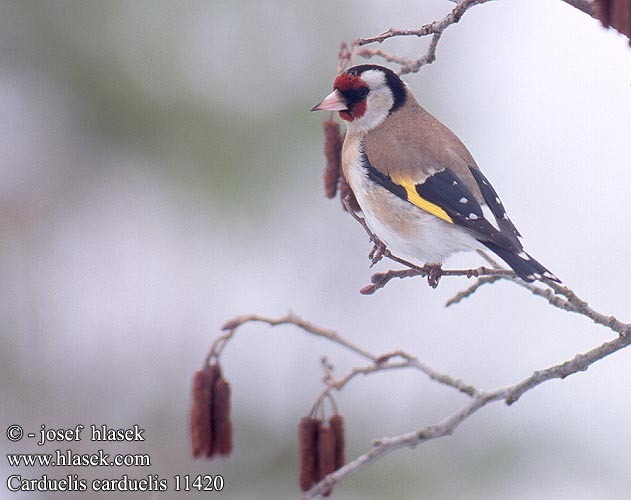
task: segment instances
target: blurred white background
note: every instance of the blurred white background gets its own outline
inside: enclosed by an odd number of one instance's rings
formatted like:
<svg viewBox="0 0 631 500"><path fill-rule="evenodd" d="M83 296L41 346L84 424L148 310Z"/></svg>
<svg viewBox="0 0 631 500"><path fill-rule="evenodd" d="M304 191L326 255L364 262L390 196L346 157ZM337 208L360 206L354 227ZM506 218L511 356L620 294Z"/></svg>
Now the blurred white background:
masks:
<svg viewBox="0 0 631 500"><path fill-rule="evenodd" d="M12 472L31 478L77 473L84 478L208 473L224 475L226 487L216 498L297 498L297 424L321 389L320 356L327 355L340 375L363 360L291 328L244 327L221 360L233 390L235 449L230 460L196 461L190 458L187 417L191 378L223 323L234 315L251 312L275 316L291 310L377 353L402 348L435 368L486 389L513 383L534 371L565 360L612 337L609 331L556 309L508 282L484 288L464 303L445 310L444 301L469 284L464 278L443 280L436 291L420 279L394 282L370 298L357 293L371 275L366 256L370 247L362 229L322 194L322 116L307 111L330 91L340 41L376 34L390 27L415 27L445 15L454 5L442 0L284 2L280 1L115 1L103 2L3 0L0 10L0 326L2 452L95 451L97 443L37 447L32 440L11 445L3 434L8 424L21 424L27 432L92 424L146 429L143 445L107 445L108 452L150 452L153 466L139 469L14 469L1 460L2 484ZM437 62L406 78L420 101L461 137L500 194L531 252L595 308L629 322L630 265L631 52L626 39L561 1L494 2L473 8L441 41ZM623 499L631 489L631 390L631 349L595 364L587 373L543 385L511 407L496 405L483 409L450 437L397 453L350 478L333 493L339 499ZM398 434L436 422L462 405L466 399L409 371L357 379L336 398L347 422L349 459L367 450L374 437ZM156 493L63 494L64 498L176 499L196 494ZM412 56L425 50L427 40L388 41L382 48ZM474 267L481 263L475 255L461 255L448 265ZM21 499L59 497L51 493L21 493ZM15 498L2 485L0 498Z"/></svg>

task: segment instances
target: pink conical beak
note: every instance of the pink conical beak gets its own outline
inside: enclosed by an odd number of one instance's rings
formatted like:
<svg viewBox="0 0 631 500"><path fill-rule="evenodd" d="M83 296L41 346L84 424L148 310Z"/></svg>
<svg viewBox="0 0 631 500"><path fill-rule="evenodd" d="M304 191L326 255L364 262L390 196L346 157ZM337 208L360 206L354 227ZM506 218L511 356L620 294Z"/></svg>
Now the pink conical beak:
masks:
<svg viewBox="0 0 631 500"><path fill-rule="evenodd" d="M344 98L341 93L335 90L327 96L318 104L311 109L311 111L322 110L336 111L340 111L348 109L348 106Z"/></svg>

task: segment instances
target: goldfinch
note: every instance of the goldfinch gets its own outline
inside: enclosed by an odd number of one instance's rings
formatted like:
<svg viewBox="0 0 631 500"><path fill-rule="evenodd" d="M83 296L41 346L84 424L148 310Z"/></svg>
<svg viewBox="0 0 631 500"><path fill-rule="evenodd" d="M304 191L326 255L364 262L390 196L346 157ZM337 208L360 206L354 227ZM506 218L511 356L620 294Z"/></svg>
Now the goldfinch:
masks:
<svg viewBox="0 0 631 500"><path fill-rule="evenodd" d="M440 267L446 258L458 251L489 249L502 259L524 280L529 282L543 278L559 281L550 271L524 251L520 234L509 218L495 190L480 170L468 150L455 134L418 104L410 89L392 70L378 65L364 64L350 68L335 79L332 92L311 110L338 111L341 118L348 123L342 154L343 172L361 208L368 226L395 255L413 261L421 261L433 267Z"/></svg>

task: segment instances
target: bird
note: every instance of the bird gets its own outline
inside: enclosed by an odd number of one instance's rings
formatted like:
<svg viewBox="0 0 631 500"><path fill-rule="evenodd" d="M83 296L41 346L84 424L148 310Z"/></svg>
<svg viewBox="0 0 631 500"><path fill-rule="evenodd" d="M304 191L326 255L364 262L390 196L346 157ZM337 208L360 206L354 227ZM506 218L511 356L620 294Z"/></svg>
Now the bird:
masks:
<svg viewBox="0 0 631 500"><path fill-rule="evenodd" d="M440 270L445 260L453 254L463 251L490 250L505 262L525 282L545 279L561 282L556 276L524 250L520 233L510 219L496 191L477 165L469 150L454 133L420 105L406 83L392 70L381 65L364 64L350 67L335 78L332 92L310 110L337 111L346 124L346 133L342 150L342 170L370 229L396 257L423 262L431 269Z"/></svg>

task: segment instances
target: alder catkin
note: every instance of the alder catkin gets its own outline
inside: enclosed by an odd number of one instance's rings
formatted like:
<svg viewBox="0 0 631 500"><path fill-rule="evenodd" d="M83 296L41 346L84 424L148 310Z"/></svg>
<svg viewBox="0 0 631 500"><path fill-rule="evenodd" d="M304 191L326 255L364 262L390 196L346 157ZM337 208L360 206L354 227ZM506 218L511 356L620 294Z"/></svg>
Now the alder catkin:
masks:
<svg viewBox="0 0 631 500"><path fill-rule="evenodd" d="M205 368L196 372L193 378L192 389L192 399L190 413L190 421L192 452L194 459L203 456L212 456L214 445L213 440L212 417L211 413L213 393L213 387L215 380L220 374L219 368L215 365L207 365Z"/></svg>
<svg viewBox="0 0 631 500"><path fill-rule="evenodd" d="M610 0L595 0L595 17L600 20L604 27L609 27L611 19L611 4Z"/></svg>
<svg viewBox="0 0 631 500"><path fill-rule="evenodd" d="M226 456L230 454L233 446L232 437L232 424L230 414L231 407L230 394L230 384L220 377L214 383L213 391L212 420L212 429L216 451L222 456Z"/></svg>
<svg viewBox="0 0 631 500"><path fill-rule="evenodd" d="M320 423L318 426L318 476L317 480L319 481L329 474L335 471L336 443L334 431L331 428ZM327 489L322 495L328 497L331 493L331 489Z"/></svg>
<svg viewBox="0 0 631 500"><path fill-rule="evenodd" d="M342 416L338 414L332 415L329 420L329 425L333 432L335 437L335 470L341 468L345 463L345 447L344 424L344 420Z"/></svg>
<svg viewBox="0 0 631 500"><path fill-rule="evenodd" d="M299 423L300 466L299 479L300 487L302 491L307 491L311 486L317 482L318 473L317 452L317 445L318 425L319 421L310 417L302 417Z"/></svg>
<svg viewBox="0 0 631 500"><path fill-rule="evenodd" d="M631 0L596 0L594 10L596 18L600 20L603 26L608 27L610 26L629 37L629 43L631 46Z"/></svg>
<svg viewBox="0 0 631 500"><path fill-rule="evenodd" d="M340 131L340 124L335 120L331 119L323 122L324 136L325 136L324 151L326 159L326 165L323 177L324 183L325 195L330 199L335 197L342 170L341 161L341 157L343 140Z"/></svg>

